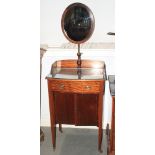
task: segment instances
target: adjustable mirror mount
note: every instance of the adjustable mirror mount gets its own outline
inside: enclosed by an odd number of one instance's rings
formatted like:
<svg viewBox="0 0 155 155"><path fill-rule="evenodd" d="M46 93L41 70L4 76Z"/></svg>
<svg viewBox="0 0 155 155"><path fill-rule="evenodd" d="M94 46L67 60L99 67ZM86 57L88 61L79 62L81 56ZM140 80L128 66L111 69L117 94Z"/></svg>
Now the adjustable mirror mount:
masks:
<svg viewBox="0 0 155 155"><path fill-rule="evenodd" d="M62 31L64 35L69 41L78 45L78 51L77 55L78 57L77 64L77 68L79 68L78 72L79 78L81 73L80 74L81 62L81 55L82 53L80 51L80 44L86 42L91 36L94 30L95 24L95 19L93 14L91 10L85 5L81 3L73 3L67 7L63 13L61 21L61 25Z"/></svg>

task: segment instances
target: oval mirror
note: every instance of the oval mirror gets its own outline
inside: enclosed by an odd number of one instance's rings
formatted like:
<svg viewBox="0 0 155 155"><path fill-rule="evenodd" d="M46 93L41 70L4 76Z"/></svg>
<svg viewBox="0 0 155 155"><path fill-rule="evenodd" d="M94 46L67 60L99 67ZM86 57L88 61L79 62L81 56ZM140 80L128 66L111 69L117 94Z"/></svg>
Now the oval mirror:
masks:
<svg viewBox="0 0 155 155"><path fill-rule="evenodd" d="M95 22L94 16L91 10L85 5L81 3L76 3L69 5L65 10L62 16L61 23L61 25L63 33L65 36L70 42L78 44L86 42L91 36L94 30Z"/></svg>

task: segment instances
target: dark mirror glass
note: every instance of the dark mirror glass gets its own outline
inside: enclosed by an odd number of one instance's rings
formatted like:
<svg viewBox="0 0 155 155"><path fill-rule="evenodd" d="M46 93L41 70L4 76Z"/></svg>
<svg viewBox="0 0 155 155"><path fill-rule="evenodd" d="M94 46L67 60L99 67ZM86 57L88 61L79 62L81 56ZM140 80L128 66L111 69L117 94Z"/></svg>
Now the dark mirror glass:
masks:
<svg viewBox="0 0 155 155"><path fill-rule="evenodd" d="M94 21L92 12L84 5L80 3L74 3L65 10L67 10L64 15L62 22L64 22L63 25L62 29L63 29L65 36L66 34L67 40L69 37L70 41L77 42L77 43L82 41L85 40L89 39L93 31L94 27Z"/></svg>

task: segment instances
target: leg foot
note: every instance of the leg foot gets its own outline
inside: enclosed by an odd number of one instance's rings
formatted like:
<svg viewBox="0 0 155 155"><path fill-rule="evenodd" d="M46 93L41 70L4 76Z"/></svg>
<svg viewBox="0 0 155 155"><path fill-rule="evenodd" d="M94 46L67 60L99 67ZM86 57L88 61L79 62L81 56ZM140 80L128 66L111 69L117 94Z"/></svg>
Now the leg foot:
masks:
<svg viewBox="0 0 155 155"><path fill-rule="evenodd" d="M40 130L40 142L44 141L44 134L41 128Z"/></svg>
<svg viewBox="0 0 155 155"><path fill-rule="evenodd" d="M98 149L99 153L103 153L103 150L102 149Z"/></svg>
<svg viewBox="0 0 155 155"><path fill-rule="evenodd" d="M62 128L62 124L59 123L59 130L62 134L63 133Z"/></svg>
<svg viewBox="0 0 155 155"><path fill-rule="evenodd" d="M102 127L100 130L99 128L99 132L98 143L98 149L101 154L103 152L101 148L102 140L103 132Z"/></svg>

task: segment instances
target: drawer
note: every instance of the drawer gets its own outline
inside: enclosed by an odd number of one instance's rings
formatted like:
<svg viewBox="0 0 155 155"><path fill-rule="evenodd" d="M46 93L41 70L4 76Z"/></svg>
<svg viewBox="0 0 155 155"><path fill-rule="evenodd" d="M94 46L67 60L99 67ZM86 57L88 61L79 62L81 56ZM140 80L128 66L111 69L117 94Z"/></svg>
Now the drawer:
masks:
<svg viewBox="0 0 155 155"><path fill-rule="evenodd" d="M93 92L91 93L96 92L100 92L101 87L101 83L98 81L99 82L93 81L85 81L84 83L83 81L81 85L79 85L79 90L82 89L83 93L86 92L90 93Z"/></svg>
<svg viewBox="0 0 155 155"><path fill-rule="evenodd" d="M76 93L99 93L100 91L103 87L102 84L103 86L103 82L102 80L96 81L90 80L92 81L88 80L61 80L51 79L53 80L48 80L48 84L49 90L53 91L68 92L73 93L71 92Z"/></svg>

